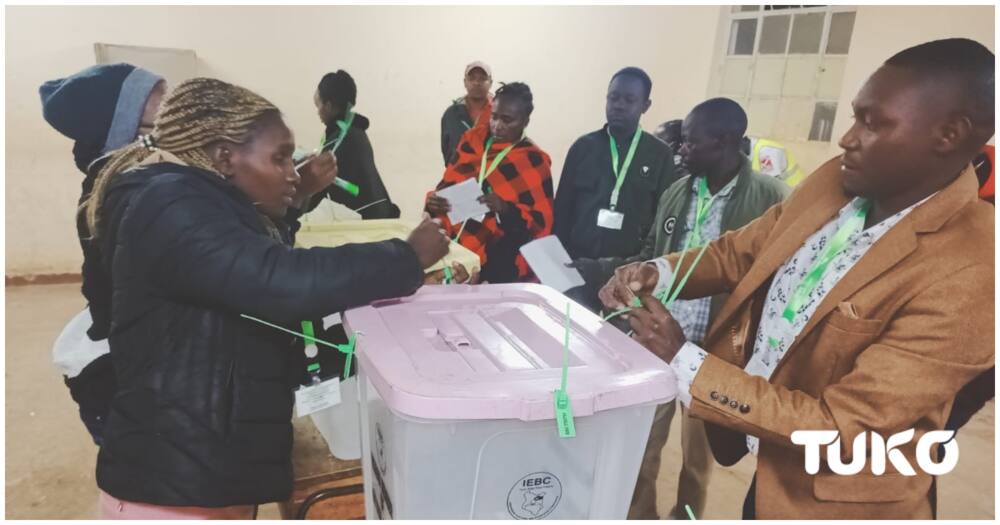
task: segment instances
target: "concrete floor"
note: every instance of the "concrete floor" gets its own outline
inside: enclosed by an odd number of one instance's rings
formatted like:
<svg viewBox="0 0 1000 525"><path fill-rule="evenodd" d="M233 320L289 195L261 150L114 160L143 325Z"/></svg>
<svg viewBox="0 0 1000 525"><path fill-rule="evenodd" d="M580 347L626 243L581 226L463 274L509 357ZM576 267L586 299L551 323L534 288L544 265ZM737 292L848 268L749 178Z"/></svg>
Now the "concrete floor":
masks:
<svg viewBox="0 0 1000 525"><path fill-rule="evenodd" d="M85 306L77 284L6 287L6 519L96 519L97 491L94 476L96 449L78 418L76 407L51 362L51 345L66 321ZM995 458L994 405L992 401L963 429L958 438L962 455L956 470L939 480L940 519L990 519L994 517ZM739 519L744 496L754 469L753 459L747 458L732 468L716 467L711 482L706 513L698 519ZM679 464L679 439L671 439L665 452L660 482L662 497L659 510L666 513L673 504ZM278 518L276 505L261 507L260 518ZM671 436L679 436L679 418L675 418Z"/></svg>

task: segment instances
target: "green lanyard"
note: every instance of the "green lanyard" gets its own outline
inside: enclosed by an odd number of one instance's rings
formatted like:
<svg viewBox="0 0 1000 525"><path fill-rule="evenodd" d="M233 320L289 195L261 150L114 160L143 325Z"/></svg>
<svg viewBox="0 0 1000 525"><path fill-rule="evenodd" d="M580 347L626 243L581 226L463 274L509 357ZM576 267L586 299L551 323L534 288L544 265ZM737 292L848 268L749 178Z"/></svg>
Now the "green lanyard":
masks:
<svg viewBox="0 0 1000 525"><path fill-rule="evenodd" d="M496 168L499 164L512 149L516 145L524 138L522 134L522 138L506 147L497 154L487 170L487 158L493 143L494 137L489 137L486 142L484 152L481 161L481 166L478 181L481 187L483 182Z"/></svg>
<svg viewBox="0 0 1000 525"><path fill-rule="evenodd" d="M306 344L321 344L338 350L346 355L345 364L342 379L346 380L349 374L354 353L356 346L356 335L362 335L360 331L355 335L350 336L347 344L335 344L315 337L313 332L306 330L309 333L300 333L246 314L240 314L240 318L245 318L281 331L303 338ZM306 368L310 373L314 372L319 373L319 366L317 362L314 367ZM306 323L312 329L312 323L307 321L303 323L303 328L306 329Z"/></svg>
<svg viewBox="0 0 1000 525"><path fill-rule="evenodd" d="M699 177L696 212L695 217L695 223L688 237L685 249L687 249L687 245L700 246L703 244L701 236L701 229L715 200L719 193L710 196L706 177Z"/></svg>
<svg viewBox="0 0 1000 525"><path fill-rule="evenodd" d="M679 272L673 271L666 286L656 297L668 308L674 303L708 248L708 242L702 244L701 233L701 227L707 218L708 212L719 193L709 196L709 192L706 177L700 177L699 182L695 218L695 224L690 233L687 237L681 250L681 255L674 267L678 270L682 265L687 251L692 247L702 246L691 266L675 287L675 283ZM632 306L611 313L604 319L606 320L641 306L641 303L634 302Z"/></svg>
<svg viewBox="0 0 1000 525"><path fill-rule="evenodd" d="M796 287L783 313L782 317L792 324L798 312L818 285L826 271L828 266L847 246L849 239L863 229L866 218L870 205L868 201L864 201L854 215L845 222L828 242L824 250L803 279Z"/></svg>
<svg viewBox="0 0 1000 525"><path fill-rule="evenodd" d="M338 150L353 122L355 115L350 104L348 105L346 118L343 120L337 120L336 124L340 131L337 137L329 141L326 140L325 132L321 140L320 151L324 151L332 142L333 146L329 151L334 154ZM338 176L333 182L333 185L339 187L355 197L359 196L360 190L358 186Z"/></svg>
<svg viewBox="0 0 1000 525"><path fill-rule="evenodd" d="M613 212L617 205L620 191L626 177L629 168L632 162L642 131L641 127L637 126L636 130L623 163L619 166L619 156L617 144L609 129L607 130L610 148L613 172L616 178L616 182L610 200L610 208Z"/></svg>
<svg viewBox="0 0 1000 525"><path fill-rule="evenodd" d="M337 120L336 124L340 131L338 137L332 141L326 141L325 133L319 150L322 150L328 146L333 141L333 147L330 151L335 153L339 148L352 124L356 114L352 111L352 106L348 105L347 114L345 120Z"/></svg>

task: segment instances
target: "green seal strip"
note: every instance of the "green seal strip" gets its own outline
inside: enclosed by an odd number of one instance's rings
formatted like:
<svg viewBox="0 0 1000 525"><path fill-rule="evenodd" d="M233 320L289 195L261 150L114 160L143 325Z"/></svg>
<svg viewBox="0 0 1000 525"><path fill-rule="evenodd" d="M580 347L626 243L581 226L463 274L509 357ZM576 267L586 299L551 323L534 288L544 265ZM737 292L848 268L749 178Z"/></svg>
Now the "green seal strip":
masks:
<svg viewBox="0 0 1000 525"><path fill-rule="evenodd" d="M356 335L351 335L347 344L345 345L336 345L338 350L346 354L345 366L344 367L342 380L347 380L350 371L352 360L356 345Z"/></svg>
<svg viewBox="0 0 1000 525"><path fill-rule="evenodd" d="M571 438L576 436L575 426L572 411L570 399L566 390L568 377L570 328L571 327L570 318L570 303L567 303L565 321L564 347L560 389L556 390L554 394L556 421L560 438Z"/></svg>
<svg viewBox="0 0 1000 525"><path fill-rule="evenodd" d="M244 314L240 314L242 318L248 319L278 330L303 338L308 343L318 343L337 350L347 355L343 375L343 379L347 379L351 367L352 359L356 346L356 335L351 335L347 344L341 345L333 343L314 337L311 331L309 335L293 331L272 323Z"/></svg>

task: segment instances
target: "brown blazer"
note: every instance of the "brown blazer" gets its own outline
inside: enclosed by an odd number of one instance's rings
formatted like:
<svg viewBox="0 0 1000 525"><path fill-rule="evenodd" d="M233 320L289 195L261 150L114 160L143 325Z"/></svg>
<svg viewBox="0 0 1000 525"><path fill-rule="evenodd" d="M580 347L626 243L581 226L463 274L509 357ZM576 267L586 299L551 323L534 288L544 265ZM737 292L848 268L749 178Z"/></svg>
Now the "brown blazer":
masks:
<svg viewBox="0 0 1000 525"><path fill-rule="evenodd" d="M707 421L713 453L722 465L731 465L746 454L745 432L761 438L757 467L756 510L757 518L933 518L932 476L921 471L915 459L916 442L926 431L943 429L956 394L966 383L994 364L994 207L977 199L977 180L970 166L958 179L908 215L882 237L826 297L769 379L750 376L741 370L751 355L765 295L775 271L850 200L842 190L838 158L817 169L790 197L753 222L712 242L684 289L683 299L730 293L703 344L709 355L692 385L691 415ZM819 474L809 475L804 470L804 448L789 440L794 430L838 430L847 461L856 434L874 429L884 437L915 427L914 440L900 448L918 475L905 477L888 462L885 475L874 476L867 460L865 470L855 476L840 476L828 470L824 446ZM667 257L675 266L679 253Z"/></svg>

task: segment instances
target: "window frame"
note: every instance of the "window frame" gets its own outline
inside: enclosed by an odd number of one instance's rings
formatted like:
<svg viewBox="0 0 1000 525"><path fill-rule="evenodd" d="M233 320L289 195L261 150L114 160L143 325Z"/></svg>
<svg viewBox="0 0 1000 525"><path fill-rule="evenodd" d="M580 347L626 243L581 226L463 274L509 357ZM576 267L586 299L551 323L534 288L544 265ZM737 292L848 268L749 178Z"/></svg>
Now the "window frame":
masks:
<svg viewBox="0 0 1000 525"><path fill-rule="evenodd" d="M779 108L783 100L810 100L812 109L808 128L811 130L817 104L822 103L838 104L839 100L820 96L816 93L808 97L781 94L777 96L753 96L754 81L758 70L757 64L760 59L773 59L782 58L786 60L798 58L816 57L821 68L827 58L838 58L846 60L852 50L849 45L846 53L827 53L832 18L834 14L848 12L855 14L853 32L856 28L858 7L854 5L835 5L804 7L792 7L768 10L764 4L754 11L736 11L740 6L730 6L726 15L726 27L729 32L725 40L726 44L722 51L720 67L728 61L746 61L751 63L751 70L746 89L740 98L747 102L747 111L754 100L776 100ZM796 22L796 15L820 13L824 15L818 53L790 53L790 45ZM761 38L764 26L764 18L770 16L789 16L790 20L783 53L760 53ZM730 54L729 47L736 21L742 20L756 20L756 29L751 54ZM810 140L808 130L803 138L773 137L782 140L788 140L815 143L830 143L833 139L826 141Z"/></svg>
<svg viewBox="0 0 1000 525"><path fill-rule="evenodd" d="M851 5L833 5L814 7L792 7L776 10L765 10L763 4L757 11L735 12L730 9L727 14L728 20L727 27L731 37L733 22L738 20L757 19L756 29L752 54L746 55L729 54L728 45L730 39L726 39L727 45L725 52L725 57L756 57L760 55L759 49L764 17L770 16L791 15L789 30L786 36L785 56L803 56L816 55L825 56L828 42L830 26L833 14L841 12L858 12L857 6ZM795 22L795 14L824 13L824 20L818 53L788 53ZM783 55L776 52L763 55L771 57ZM846 56L851 52L848 48L848 53L831 55L835 56ZM855 25L858 18L855 17Z"/></svg>

